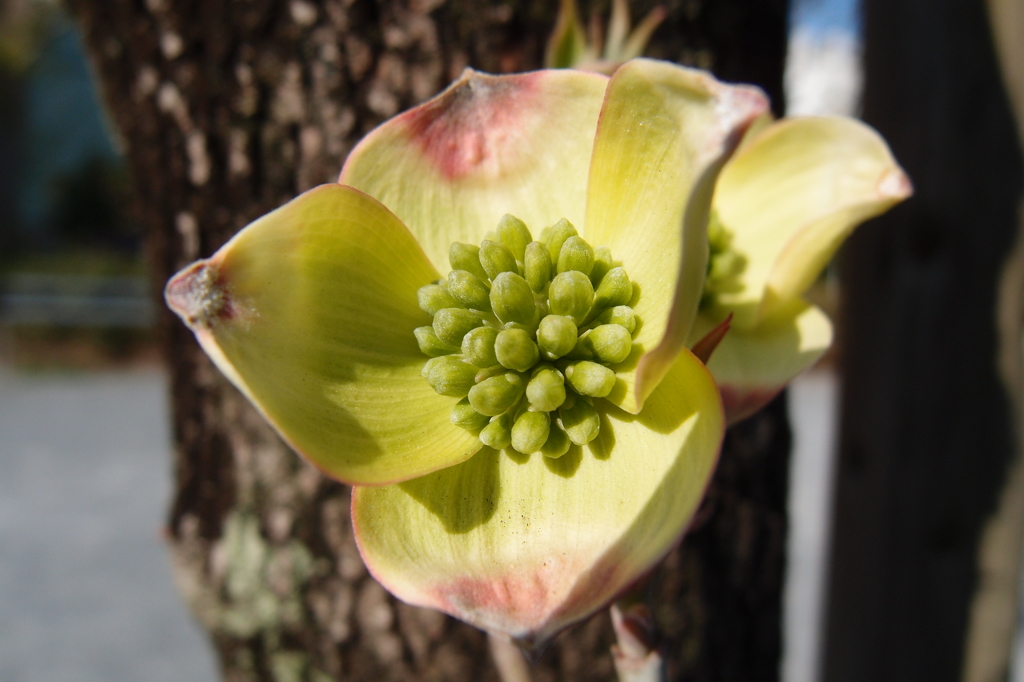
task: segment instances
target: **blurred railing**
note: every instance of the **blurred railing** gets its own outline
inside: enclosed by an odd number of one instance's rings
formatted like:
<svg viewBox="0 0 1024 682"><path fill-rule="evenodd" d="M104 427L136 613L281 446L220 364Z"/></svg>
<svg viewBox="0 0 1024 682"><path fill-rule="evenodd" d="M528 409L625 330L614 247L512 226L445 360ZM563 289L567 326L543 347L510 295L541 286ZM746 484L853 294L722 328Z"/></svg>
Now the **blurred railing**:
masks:
<svg viewBox="0 0 1024 682"><path fill-rule="evenodd" d="M156 318L149 282L141 277L103 277L20 273L0 278L0 324L11 326L33 325L59 327L104 327L143 328L152 326Z"/></svg>

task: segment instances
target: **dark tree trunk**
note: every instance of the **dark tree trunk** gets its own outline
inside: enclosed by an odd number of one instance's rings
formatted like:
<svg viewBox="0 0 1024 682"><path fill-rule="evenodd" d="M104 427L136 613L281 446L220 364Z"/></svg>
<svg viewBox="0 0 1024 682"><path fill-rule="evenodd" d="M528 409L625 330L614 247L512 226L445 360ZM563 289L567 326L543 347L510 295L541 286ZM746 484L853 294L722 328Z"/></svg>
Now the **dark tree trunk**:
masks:
<svg viewBox="0 0 1024 682"><path fill-rule="evenodd" d="M0 64L0 263L12 256L25 240L19 212L20 187L25 168L24 141L27 133L23 115L24 75ZM4 8L0 3L0 16Z"/></svg>
<svg viewBox="0 0 1024 682"><path fill-rule="evenodd" d="M389 116L436 93L467 65L494 72L537 68L554 19L555 2L530 1L266 0L72 0L102 81L111 112L124 137L136 189L138 218L146 227L156 287L192 259L211 253L246 223L314 185L335 180L346 154L364 133ZM348 517L349 491L301 462L211 365L184 327L165 313L162 322L173 388L176 492L167 527L179 588L213 639L226 680L495 680L484 634L436 613L398 604L366 574L353 543ZM730 434L699 530L672 556L655 587L674 680L777 680L789 434L784 405L780 403ZM786 0L687 1L671 3L671 18L657 33L649 55L714 67L724 79L756 81L780 103ZM612 677L610 626L603 614L563 635L534 668L536 680L606 680ZM637 2L637 16L654 4Z"/></svg>
<svg viewBox="0 0 1024 682"><path fill-rule="evenodd" d="M844 257L844 391L825 676L829 682L876 680L944 682L961 679L968 607L977 582L977 549L982 524L994 508L1013 445L1009 403L997 376L996 295L1002 265L1015 239L1022 163L1014 126L997 68L983 2L955 0L868 0L866 8L866 68L865 119L884 135L915 184L916 197L859 231L850 241Z"/></svg>

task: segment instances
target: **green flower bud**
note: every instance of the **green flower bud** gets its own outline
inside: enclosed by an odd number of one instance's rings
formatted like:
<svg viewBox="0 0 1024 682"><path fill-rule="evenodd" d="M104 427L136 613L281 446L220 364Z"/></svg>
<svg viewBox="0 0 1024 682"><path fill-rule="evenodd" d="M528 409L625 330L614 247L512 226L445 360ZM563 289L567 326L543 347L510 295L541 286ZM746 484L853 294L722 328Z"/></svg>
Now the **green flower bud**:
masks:
<svg viewBox="0 0 1024 682"><path fill-rule="evenodd" d="M630 306L621 305L606 310L597 317L594 322L596 324L616 324L625 328L631 335L635 329L636 325L635 313Z"/></svg>
<svg viewBox="0 0 1024 682"><path fill-rule="evenodd" d="M564 242L560 250L557 263L557 272L562 273L572 270L581 272L589 278L594 265L595 257L594 250L588 243L578 236L570 236Z"/></svg>
<svg viewBox="0 0 1024 682"><path fill-rule="evenodd" d="M571 409L574 405L577 399L584 399L578 394L572 391L568 391L566 395L566 399L560 409L561 410Z"/></svg>
<svg viewBox="0 0 1024 682"><path fill-rule="evenodd" d="M477 384L468 390L468 399L474 410L484 415L495 416L503 413L513 406L522 396L524 388L522 379L513 373L505 373L485 380Z"/></svg>
<svg viewBox="0 0 1024 682"><path fill-rule="evenodd" d="M710 260L708 279L713 281L726 280L742 273L746 265L746 258L737 252L729 250L721 252L713 255Z"/></svg>
<svg viewBox="0 0 1024 682"><path fill-rule="evenodd" d="M473 409L467 398L462 398L454 407L450 415L450 420L452 424L470 431L477 431L485 427L489 422L489 417L480 413Z"/></svg>
<svg viewBox="0 0 1024 682"><path fill-rule="evenodd" d="M490 293L491 306L494 313L502 323L514 322L529 326L535 323L536 311L535 300L532 290L526 280L517 274L505 271L500 273L494 278Z"/></svg>
<svg viewBox="0 0 1024 682"><path fill-rule="evenodd" d="M492 365L492 366L484 368L477 372L475 379L475 383L480 383L492 377L502 375L508 372L507 369L497 364Z"/></svg>
<svg viewBox="0 0 1024 682"><path fill-rule="evenodd" d="M498 242L484 240L481 245L479 255L480 262L488 277L493 281L500 273L507 272L518 274L518 268L515 257L506 246Z"/></svg>
<svg viewBox="0 0 1024 682"><path fill-rule="evenodd" d="M555 225L551 226L546 242L548 246L550 259L553 264L557 264L560 252L564 243L569 237L578 235L577 231L569 221L562 217Z"/></svg>
<svg viewBox="0 0 1024 682"><path fill-rule="evenodd" d="M557 409L565 400L566 394L563 375L552 367L543 367L534 372L533 376L527 385L526 392L527 399L532 409L547 412Z"/></svg>
<svg viewBox="0 0 1024 682"><path fill-rule="evenodd" d="M608 364L616 364L624 361L629 355L632 343L631 334L623 327L616 324L605 324L594 328L587 334L587 344L599 361Z"/></svg>
<svg viewBox="0 0 1024 682"><path fill-rule="evenodd" d="M511 214L505 214L499 221L497 230L499 241L506 246L517 260L524 260L526 246L533 240L529 230L524 222Z"/></svg>
<svg viewBox="0 0 1024 682"><path fill-rule="evenodd" d="M615 373L610 369L602 365L589 361L581 361L565 368L565 375L571 386L578 393L593 397L605 397L610 393L616 381Z"/></svg>
<svg viewBox="0 0 1024 682"><path fill-rule="evenodd" d="M531 242L526 246L524 260L524 273L526 279L535 293L541 294L551 279L552 263L546 246L539 242Z"/></svg>
<svg viewBox="0 0 1024 682"><path fill-rule="evenodd" d="M591 270L590 277L592 284L597 287L606 273L614 266L610 249L606 246L595 248L595 257L593 269Z"/></svg>
<svg viewBox="0 0 1024 682"><path fill-rule="evenodd" d="M537 315L536 319L541 319L549 314L549 310L547 298L542 296L535 299L535 303L536 307Z"/></svg>
<svg viewBox="0 0 1024 682"><path fill-rule="evenodd" d="M573 349L564 357L569 360L591 360L594 356L593 350L589 344L589 337L590 331L588 330L579 335Z"/></svg>
<svg viewBox="0 0 1024 682"><path fill-rule="evenodd" d="M483 325L485 317L483 313L466 310L462 308L445 308L438 311L434 316L432 326L438 338L443 342L460 348L462 340L466 333L475 328Z"/></svg>
<svg viewBox="0 0 1024 682"><path fill-rule="evenodd" d="M537 341L545 358L552 360L562 357L571 351L577 343L577 325L568 317L557 315L548 315L541 320L537 333Z"/></svg>
<svg viewBox="0 0 1024 682"><path fill-rule="evenodd" d="M494 346L494 351L498 361L502 366L515 371L526 371L535 365L539 358L539 350L529 333L522 329L512 328L498 332Z"/></svg>
<svg viewBox="0 0 1024 682"><path fill-rule="evenodd" d="M453 270L462 270L470 272L482 280L488 279L486 273L481 265L479 258L479 246L457 242L453 242L449 251L449 261Z"/></svg>
<svg viewBox="0 0 1024 682"><path fill-rule="evenodd" d="M465 397L474 385L477 369L462 360L461 356L455 355L446 355L429 359L425 364L421 374L438 394L458 398Z"/></svg>
<svg viewBox="0 0 1024 682"><path fill-rule="evenodd" d="M485 446L498 450L502 450L508 447L511 443L512 414L506 413L492 418L489 424L482 429L478 437Z"/></svg>
<svg viewBox="0 0 1024 682"><path fill-rule="evenodd" d="M571 445L570 439L564 430L555 423L551 423L548 437L541 449L541 453L546 457L553 459L559 458L567 453Z"/></svg>
<svg viewBox="0 0 1024 682"><path fill-rule="evenodd" d="M427 314L433 316L440 310L444 308L455 308L460 307L460 303L449 293L445 285L435 284L430 284L422 287L418 290L417 295L419 307Z"/></svg>
<svg viewBox="0 0 1024 682"><path fill-rule="evenodd" d="M523 454L532 454L541 450L548 438L550 430L550 419L548 413L527 411L519 415L512 428L511 439L512 447Z"/></svg>
<svg viewBox="0 0 1024 682"><path fill-rule="evenodd" d="M578 325L582 323L589 313L593 300L594 292L593 287L588 277L581 272L571 270L557 274L554 278L549 288L549 306L552 314L568 316Z"/></svg>
<svg viewBox="0 0 1024 682"><path fill-rule="evenodd" d="M598 435L600 428L600 418L595 408L584 399L578 399L571 405L567 403L558 411L561 422L570 440L574 443L581 446L590 442Z"/></svg>
<svg viewBox="0 0 1024 682"><path fill-rule="evenodd" d="M627 305L632 297L633 287L623 267L617 267L610 270L602 279L596 291L594 306L595 310L602 310L609 307L621 305Z"/></svg>
<svg viewBox="0 0 1024 682"><path fill-rule="evenodd" d="M492 367L498 363L494 348L496 338L499 330L486 326L482 326L471 330L463 337L461 348L462 353L468 361L477 367L484 368Z"/></svg>
<svg viewBox="0 0 1024 682"><path fill-rule="evenodd" d="M424 326L415 329L414 333L421 352L430 357L436 357L456 353L460 350L459 349L443 342L439 339L431 326Z"/></svg>
<svg viewBox="0 0 1024 682"><path fill-rule="evenodd" d="M462 399L451 410L450 423L478 434L481 444L498 450L513 447L520 452L556 458L566 455L573 442L583 446L599 434L600 418L591 399L609 396L619 379L608 366L628 361L638 320L630 306L634 288L623 268L615 266L608 247L592 248L565 218L544 230L536 242L524 222L507 213L479 246L453 243L448 256L453 268L446 280L422 287L417 294L421 308L433 316L433 324L415 329L417 344L429 359L421 372L437 393ZM730 262L712 249L708 270L720 273L733 269ZM548 363L558 359L558 369Z"/></svg>
<svg viewBox="0 0 1024 682"><path fill-rule="evenodd" d="M731 246L732 236L728 230L723 226L719 218L716 210L712 210L709 218L707 230L707 236L710 250L715 251L723 251L727 249Z"/></svg>
<svg viewBox="0 0 1024 682"><path fill-rule="evenodd" d="M487 285L475 275L465 270L452 270L448 276L448 292L465 307L477 310L490 312L489 289Z"/></svg>

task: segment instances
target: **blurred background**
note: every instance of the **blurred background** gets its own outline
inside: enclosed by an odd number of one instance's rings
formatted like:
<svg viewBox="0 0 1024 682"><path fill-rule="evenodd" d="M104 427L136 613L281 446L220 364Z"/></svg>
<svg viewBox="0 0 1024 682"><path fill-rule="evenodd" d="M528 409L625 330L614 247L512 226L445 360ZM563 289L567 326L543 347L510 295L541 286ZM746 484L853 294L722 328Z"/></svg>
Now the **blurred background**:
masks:
<svg viewBox="0 0 1024 682"><path fill-rule="evenodd" d="M129 207L131 185L122 142L104 111L81 34L68 12L55 0L0 0L0 681L126 682L136 680L217 680L214 652L176 591L164 543L172 476L169 378L161 363L154 286L145 258L142 223ZM794 443L788 490L789 528L783 619L782 679L791 682L824 680L826 617L841 388L835 356L793 384L788 396ZM863 80L861 12L857 0L794 0L790 7L789 52L785 78L788 114L861 114ZM831 267L814 291L815 300L837 316L841 291L836 269ZM1024 682L1024 636L1018 636L1009 680Z"/></svg>
<svg viewBox="0 0 1024 682"><path fill-rule="evenodd" d="M139 225L128 213L129 181L118 139L102 108L77 26L58 2L46 0L0 1L0 679L16 681L214 680L213 653L174 588L169 560L161 537L171 486L168 387L156 347L155 316Z"/></svg>

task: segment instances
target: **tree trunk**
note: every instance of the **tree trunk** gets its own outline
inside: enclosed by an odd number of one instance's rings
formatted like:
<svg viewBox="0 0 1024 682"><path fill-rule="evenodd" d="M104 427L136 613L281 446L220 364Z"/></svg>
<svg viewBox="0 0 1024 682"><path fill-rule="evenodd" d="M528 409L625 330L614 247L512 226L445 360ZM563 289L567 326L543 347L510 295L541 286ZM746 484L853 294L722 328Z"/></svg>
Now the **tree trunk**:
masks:
<svg viewBox="0 0 1024 682"><path fill-rule="evenodd" d="M155 285L198 256L208 255L245 224L314 185L335 180L345 156L359 138L382 120L436 93L468 65L493 73L538 68L557 2L448 0L203 1L199 0L73 0L116 124L124 137L136 190L138 219L146 226ZM165 313L161 321L173 386L176 491L167 528L178 586L202 624L210 631L226 680L496 680L484 634L440 614L397 603L367 575L352 540L348 488L324 478L296 457L208 361L183 325ZM782 401L730 434L700 527L668 561L656 586L658 613L664 627L672 680L777 680L789 433ZM673 2L670 19L658 32L648 54L712 67L725 79L759 82L780 104L786 1ZM534 667L535 680L608 680L613 674L609 620L602 614L562 635ZM633 7L638 17L654 4L646 1ZM607 2L593 7L607 17Z"/></svg>
<svg viewBox="0 0 1024 682"><path fill-rule="evenodd" d="M984 521L994 510L1014 443L1008 399L997 375L996 293L1002 266L1016 235L1022 160L996 61L982 0L868 0L866 7L866 81L864 118L885 136L916 187L914 198L857 232L847 245L843 264L844 386L825 674L828 682L895 681L952 682L961 678L968 608L978 581L977 549Z"/></svg>

